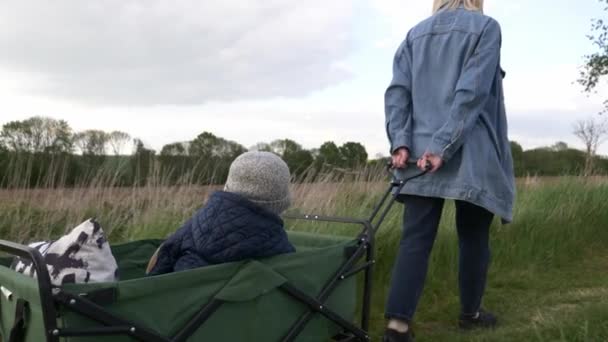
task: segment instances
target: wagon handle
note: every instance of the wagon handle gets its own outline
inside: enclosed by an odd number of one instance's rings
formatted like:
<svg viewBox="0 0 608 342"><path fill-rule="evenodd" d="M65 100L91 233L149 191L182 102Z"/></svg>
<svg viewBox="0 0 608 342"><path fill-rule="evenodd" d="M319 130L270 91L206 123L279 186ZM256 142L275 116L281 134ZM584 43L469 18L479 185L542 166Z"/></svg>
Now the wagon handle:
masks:
<svg viewBox="0 0 608 342"><path fill-rule="evenodd" d="M392 179L389 186L384 195L373 211L369 219L375 233L377 231L397 199L397 196L408 182L416 178L422 177L428 173L432 166L428 160L425 166L425 169L409 177L403 179L399 179L392 170L394 169L391 159L388 159L386 165L386 172L390 175ZM375 224L372 223L384 206L384 209L380 217ZM408 160L407 164L411 166L416 164L416 160ZM388 204L385 203L389 200Z"/></svg>
<svg viewBox="0 0 608 342"><path fill-rule="evenodd" d="M386 170L391 176L390 185L380 202L376 206L373 213L368 220L338 217L326 217L315 215L284 215L283 217L287 219L342 223L343 224L355 224L362 225L363 229L357 238L358 244L355 252L350 254L350 259L343 265L343 269L336 273L334 277L325 287L320 296L322 297L328 294L338 281L362 271L365 271L363 291L363 300L361 314L361 327L365 332L369 328L373 271L374 264L376 263L374 249L375 234L381 224L396 201L397 195L391 196L391 192L399 193L405 184L412 179L423 176L427 173L429 168L410 177L400 180L391 171L392 167L392 163L388 162ZM300 317L300 318L282 341L292 341L297 336L312 317L312 310ZM363 252L366 254L364 263L355 268L353 263L358 261ZM382 212L374 225L373 221L383 208ZM386 203L389 198L391 198L388 204Z"/></svg>
<svg viewBox="0 0 608 342"><path fill-rule="evenodd" d="M52 285L46 264L42 255L37 249L10 241L0 240L0 251L32 261L36 273L39 290L39 294L42 308L43 319L45 327L45 333L48 341L58 341L56 336L52 336L52 332L56 327L56 314L52 291Z"/></svg>
<svg viewBox="0 0 608 342"><path fill-rule="evenodd" d="M388 158L386 162L385 169L388 174L394 179L397 180L397 178L392 170L394 170L395 169L392 162L392 159ZM425 166L425 170L422 171L420 175L421 176L427 173L431 170L432 166L432 164L427 159L427 162ZM407 164L411 166L416 166L417 164L417 160L411 159L407 161ZM407 179L406 181L415 178L419 177L418 176Z"/></svg>

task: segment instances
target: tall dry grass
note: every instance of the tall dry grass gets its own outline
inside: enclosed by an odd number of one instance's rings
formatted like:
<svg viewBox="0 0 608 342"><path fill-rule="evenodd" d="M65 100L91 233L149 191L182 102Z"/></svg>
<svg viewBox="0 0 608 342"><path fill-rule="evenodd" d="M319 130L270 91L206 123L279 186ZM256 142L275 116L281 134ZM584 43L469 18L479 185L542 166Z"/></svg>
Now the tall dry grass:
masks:
<svg viewBox="0 0 608 342"><path fill-rule="evenodd" d="M19 181L11 189L0 189L0 237L23 242L35 239L50 239L65 232L91 216L97 218L113 242L149 237L163 237L176 229L204 204L211 193L222 188L221 186L202 186L193 184L187 177L185 184L174 186L165 186L166 182L156 173L147 181L147 185L135 187L119 187L112 174L101 172L84 186L67 188L48 182L41 182L39 188L31 189L19 187ZM292 185L293 201L292 211L313 212L330 215L337 214L352 216L359 212L351 212L348 208L370 206L373 197L362 195L378 193L382 187L385 177L381 170L373 169L365 169L358 173L346 174L342 172L328 173L317 177L317 181L312 183L305 177Z"/></svg>

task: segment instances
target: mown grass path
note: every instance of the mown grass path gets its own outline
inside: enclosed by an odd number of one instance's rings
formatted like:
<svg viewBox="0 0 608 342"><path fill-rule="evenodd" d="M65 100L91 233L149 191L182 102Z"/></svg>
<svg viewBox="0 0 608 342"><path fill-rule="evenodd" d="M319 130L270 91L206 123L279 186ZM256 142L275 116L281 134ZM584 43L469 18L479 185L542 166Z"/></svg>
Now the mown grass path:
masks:
<svg viewBox="0 0 608 342"><path fill-rule="evenodd" d="M499 315L500 324L497 329L489 331L460 332L457 327L458 298L456 293L440 298L434 297L432 293L425 293L420 306L420 311L414 328L419 342L430 341L571 341L608 341L608 250L602 255L591 255L583 262L572 263L561 267L541 269L533 268L524 268L498 274L492 271L486 298L485 305ZM381 309L377 307L374 317L374 340L379 341L384 322ZM376 303L381 307L383 303Z"/></svg>

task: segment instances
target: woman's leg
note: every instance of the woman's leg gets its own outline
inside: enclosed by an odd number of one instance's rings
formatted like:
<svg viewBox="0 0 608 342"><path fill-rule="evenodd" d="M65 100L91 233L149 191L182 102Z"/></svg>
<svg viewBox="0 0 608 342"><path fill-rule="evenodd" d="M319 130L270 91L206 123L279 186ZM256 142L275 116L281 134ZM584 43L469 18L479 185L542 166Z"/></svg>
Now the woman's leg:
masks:
<svg viewBox="0 0 608 342"><path fill-rule="evenodd" d="M444 199L414 196L406 196L404 201L405 205L403 223L403 233L396 261L392 275L391 286L386 309L386 318L395 319L409 323L413 318L419 299L423 289L428 266L428 260L436 235L444 203Z"/></svg>
<svg viewBox="0 0 608 342"><path fill-rule="evenodd" d="M456 201L456 222L459 240L459 283L462 315L476 315L480 308L485 289L488 269L490 260L489 231L493 218L493 214L485 209L470 203L462 201Z"/></svg>

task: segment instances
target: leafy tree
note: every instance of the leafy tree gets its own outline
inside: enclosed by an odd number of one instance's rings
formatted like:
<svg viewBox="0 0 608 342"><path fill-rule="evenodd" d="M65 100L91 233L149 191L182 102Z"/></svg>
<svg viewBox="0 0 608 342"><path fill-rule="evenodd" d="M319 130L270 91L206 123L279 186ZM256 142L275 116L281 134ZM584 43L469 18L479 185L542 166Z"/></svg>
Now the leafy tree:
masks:
<svg viewBox="0 0 608 342"><path fill-rule="evenodd" d="M189 143L181 142L175 142L177 143L168 144L164 146L161 150L160 155L163 156L187 156L188 154Z"/></svg>
<svg viewBox="0 0 608 342"><path fill-rule="evenodd" d="M585 64L581 73L578 81L584 88L585 92L591 92L595 90L601 79L608 75L608 24L604 18L597 18L592 20L591 34L587 36L589 39L598 50L590 55L585 56ZM604 11L608 11L608 0L598 0L602 3L605 3ZM608 99L604 102L606 110L608 110Z"/></svg>
<svg viewBox="0 0 608 342"><path fill-rule="evenodd" d="M310 151L303 149L301 145L294 141L289 139L280 139L274 141L269 144L270 151L280 156L287 164L292 174L297 177L302 175L310 167L311 167L314 161L314 157Z"/></svg>
<svg viewBox="0 0 608 342"><path fill-rule="evenodd" d="M524 168L524 151L521 145L515 141L511 141L510 144L511 150L514 166L514 172L516 176L523 176L525 173Z"/></svg>
<svg viewBox="0 0 608 342"><path fill-rule="evenodd" d="M60 153L67 153L72 152L73 148L72 134L72 130L67 122L63 120L56 120L51 118L35 117L30 120L32 127L32 131L35 138L34 151L37 152Z"/></svg>
<svg viewBox="0 0 608 342"><path fill-rule="evenodd" d="M226 158L232 160L236 158L239 155L245 152L247 150L241 145L232 141L228 141L209 132L204 132L190 143L189 154L196 157L205 159L218 158Z"/></svg>
<svg viewBox="0 0 608 342"><path fill-rule="evenodd" d="M220 138L211 133L207 132L203 132L194 139L190 144L190 150L189 152L191 156L195 156L201 158L210 158L214 156L214 152L220 144Z"/></svg>
<svg viewBox="0 0 608 342"><path fill-rule="evenodd" d="M190 142L175 142L164 146L161 150L159 160L161 164L163 177L172 184L178 184L181 182L191 182L192 180L190 176L194 169L192 159L188 154Z"/></svg>
<svg viewBox="0 0 608 342"><path fill-rule="evenodd" d="M142 156L147 155L152 156L156 153L154 149L148 148L146 147L144 142L140 139L135 137L134 142L134 155L137 156Z"/></svg>
<svg viewBox="0 0 608 342"><path fill-rule="evenodd" d="M347 142L340 147L340 153L342 157L343 163L344 166L350 168L357 168L366 165L368 155L365 148L362 144L355 142Z"/></svg>
<svg viewBox="0 0 608 342"><path fill-rule="evenodd" d="M560 151L564 151L568 149L569 148L567 144L568 143L566 143L562 141L558 141L553 145L549 148L553 151L559 152Z"/></svg>
<svg viewBox="0 0 608 342"><path fill-rule="evenodd" d="M214 151L214 155L221 158L226 159L231 161L235 159L240 155L247 151L245 147L238 143L233 141L229 141L222 138L219 139L220 143Z"/></svg>
<svg viewBox="0 0 608 342"><path fill-rule="evenodd" d="M190 143L190 150L189 152L191 156L195 156L200 158L204 158L208 159L214 156L214 151L220 143L220 139L213 134L208 132L203 132L195 139Z"/></svg>
<svg viewBox="0 0 608 342"><path fill-rule="evenodd" d="M259 151L272 152L272 147L271 149L270 144L264 142L260 142L250 148L250 150L255 151Z"/></svg>
<svg viewBox="0 0 608 342"><path fill-rule="evenodd" d="M62 120L58 121L50 118L35 117L28 120L31 124L34 141L34 152L68 152L72 150L71 129L67 123Z"/></svg>
<svg viewBox="0 0 608 342"><path fill-rule="evenodd" d="M12 121L3 125L2 130L0 134L0 138L4 146L13 151L18 152L29 152L32 150L31 131L29 127L25 123L21 121Z"/></svg>
<svg viewBox="0 0 608 342"><path fill-rule="evenodd" d="M288 166L292 175L299 176L305 173L312 164L313 164L314 160L313 156L311 152L307 150L302 149L295 151L288 151L283 157L283 159Z"/></svg>
<svg viewBox="0 0 608 342"><path fill-rule="evenodd" d="M106 149L106 145L109 140L109 136L106 132L98 130L85 130L87 131L80 132L74 135L74 142L78 147L83 155L100 156L105 155Z"/></svg>
<svg viewBox="0 0 608 342"><path fill-rule="evenodd" d="M579 174L584 167L585 157L585 153L581 151L573 149L568 149L560 151L554 151L549 147L545 147L524 151L523 156L524 172L519 174L520 176L528 174L542 176L558 176Z"/></svg>
<svg viewBox="0 0 608 342"><path fill-rule="evenodd" d="M513 157L522 155L524 151L523 152L523 147L518 143L514 141L511 141L510 144L511 149Z"/></svg>
<svg viewBox="0 0 608 342"><path fill-rule="evenodd" d="M233 141L229 141L208 132L203 132L195 139L190 143L189 156L196 160L196 166L193 171L194 175L200 179L204 179L204 182L214 184L224 182L227 176L230 164L238 156L246 151L245 147Z"/></svg>
<svg viewBox="0 0 608 342"><path fill-rule="evenodd" d="M292 140L288 139L280 139L274 141L269 144L270 151L282 157L302 150L302 146L296 142Z"/></svg>
<svg viewBox="0 0 608 342"><path fill-rule="evenodd" d="M119 131L113 131L107 136L108 141L107 142L115 156L118 156L125 146L131 139L131 136L127 133Z"/></svg>
<svg viewBox="0 0 608 342"><path fill-rule="evenodd" d="M329 141L322 144L319 149L317 159L317 165L320 166L326 165L331 166L338 167L342 166L342 156L340 150L336 144L332 141Z"/></svg>
<svg viewBox="0 0 608 342"><path fill-rule="evenodd" d="M138 138L133 139L134 147L134 151L132 159L133 163L134 171L133 173L135 177L133 183L137 185L144 185L147 183L148 179L152 172L152 168L154 161L154 157L156 152L153 149L147 148L142 140Z"/></svg>
<svg viewBox="0 0 608 342"><path fill-rule="evenodd" d="M51 153L71 152L73 148L72 137L72 131L66 121L43 117L33 117L22 121L13 121L3 125L0 135L0 139L3 145L9 149L16 152Z"/></svg>

